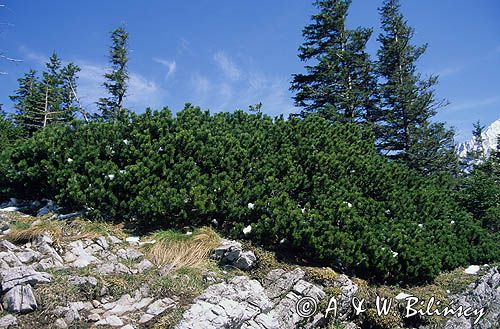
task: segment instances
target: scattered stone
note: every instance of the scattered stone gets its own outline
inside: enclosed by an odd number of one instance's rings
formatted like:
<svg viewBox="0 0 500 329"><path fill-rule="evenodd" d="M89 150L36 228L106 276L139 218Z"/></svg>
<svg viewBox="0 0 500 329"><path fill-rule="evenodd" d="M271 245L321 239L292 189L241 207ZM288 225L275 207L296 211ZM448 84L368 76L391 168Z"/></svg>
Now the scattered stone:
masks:
<svg viewBox="0 0 500 329"><path fill-rule="evenodd" d="M8 269L0 270L1 285L4 292L12 288L17 285L25 284L36 285L34 284L51 283L52 277L49 273L35 271L32 267L28 266L21 266L19 267L15 267Z"/></svg>
<svg viewBox="0 0 500 329"><path fill-rule="evenodd" d="M58 319L54 322L54 326L57 328L63 329L68 328L68 326L66 322L65 323L64 319L60 318Z"/></svg>
<svg viewBox="0 0 500 329"><path fill-rule="evenodd" d="M251 268L256 260L256 258L255 254L251 251L245 251L240 254L240 257L232 264L237 268L238 268L242 270L247 270Z"/></svg>
<svg viewBox="0 0 500 329"><path fill-rule="evenodd" d="M154 267L154 264L148 260L146 259L143 260L135 266L139 273L141 273L145 271Z"/></svg>
<svg viewBox="0 0 500 329"><path fill-rule="evenodd" d="M108 325L114 327L123 326L124 323L123 322L120 318L114 315L111 315L106 318L99 321L94 324L97 325Z"/></svg>
<svg viewBox="0 0 500 329"><path fill-rule="evenodd" d="M235 267L243 270L247 270L251 268L256 259L255 254L251 251L247 251L243 252L242 247L240 242L229 240L224 239L221 245L215 249L212 255L212 259L218 260L221 265L226 265Z"/></svg>
<svg viewBox="0 0 500 329"><path fill-rule="evenodd" d="M91 322L97 322L101 320L101 316L99 314L95 313L91 313L87 318L88 321Z"/></svg>
<svg viewBox="0 0 500 329"><path fill-rule="evenodd" d="M0 317L0 328L8 328L11 326L16 326L17 324L17 318L13 315L9 314L2 317Z"/></svg>
<svg viewBox="0 0 500 329"><path fill-rule="evenodd" d="M28 313L34 311L37 307L36 300L30 285L17 285L11 289L4 295L3 300L3 307L7 310L11 312L22 313Z"/></svg>
<svg viewBox="0 0 500 329"><path fill-rule="evenodd" d="M19 248L15 245L7 240L0 240L0 251L17 251Z"/></svg>
<svg viewBox="0 0 500 329"><path fill-rule="evenodd" d="M124 259L131 260L136 260L144 256L145 255L137 250L130 248L126 248L128 249L120 249L117 251L117 255L122 258Z"/></svg>
<svg viewBox="0 0 500 329"><path fill-rule="evenodd" d="M109 248L109 244L105 237L101 236L96 239L96 244L97 244L105 250Z"/></svg>
<svg viewBox="0 0 500 329"><path fill-rule="evenodd" d="M112 235L108 235L108 237L107 237L110 242L110 243L114 244L118 244L123 243L121 242L123 241L118 238Z"/></svg>
<svg viewBox="0 0 500 329"><path fill-rule="evenodd" d="M69 282L72 284L77 286L84 285L96 286L97 284L97 280L95 277L89 276L71 276L68 278L68 282Z"/></svg>
<svg viewBox="0 0 500 329"><path fill-rule="evenodd" d="M203 272L202 275L203 281L206 283L216 283L218 282L217 275L215 272Z"/></svg>
<svg viewBox="0 0 500 329"><path fill-rule="evenodd" d="M48 200L46 205L37 211L37 216L41 216L49 214L49 213L57 211L58 209L57 205L51 200Z"/></svg>
<svg viewBox="0 0 500 329"><path fill-rule="evenodd" d="M128 324L122 327L120 328L123 329L135 329L135 327L130 324Z"/></svg>
<svg viewBox="0 0 500 329"><path fill-rule="evenodd" d="M164 312L168 309L174 306L175 306L175 301L169 298L163 298L165 299L158 300L149 305L147 309L146 313L157 316Z"/></svg>
<svg viewBox="0 0 500 329"><path fill-rule="evenodd" d="M141 324L146 323L153 319L156 316L149 314L145 313L147 314L143 314L139 320L140 325Z"/></svg>
<svg viewBox="0 0 500 329"><path fill-rule="evenodd" d="M23 263L27 264L37 260L41 258L41 254L39 252L31 250L32 249L27 249L27 250L20 252L16 253L17 258Z"/></svg>
<svg viewBox="0 0 500 329"><path fill-rule="evenodd" d="M79 312L75 307L70 304L68 307L58 306L51 312L55 315L59 317L64 317L65 322L66 324L70 324L81 319Z"/></svg>

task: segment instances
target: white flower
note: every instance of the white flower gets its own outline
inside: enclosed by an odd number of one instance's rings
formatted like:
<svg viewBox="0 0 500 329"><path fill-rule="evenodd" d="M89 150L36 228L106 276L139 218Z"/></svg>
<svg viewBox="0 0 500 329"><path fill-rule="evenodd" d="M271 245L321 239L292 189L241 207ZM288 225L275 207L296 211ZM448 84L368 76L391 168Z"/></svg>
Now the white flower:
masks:
<svg viewBox="0 0 500 329"><path fill-rule="evenodd" d="M243 232L245 235L250 233L252 229L251 225L249 225L243 229Z"/></svg>
<svg viewBox="0 0 500 329"><path fill-rule="evenodd" d="M187 234L185 235L189 235L188 236L193 234L193 232L189 231L185 233Z"/></svg>
<svg viewBox="0 0 500 329"><path fill-rule="evenodd" d="M391 213L390 209L386 209L388 210L385 210L385 214L389 215Z"/></svg>
<svg viewBox="0 0 500 329"><path fill-rule="evenodd" d="M449 223L451 224L455 224L455 221L453 220Z"/></svg>
<svg viewBox="0 0 500 329"><path fill-rule="evenodd" d="M73 162L73 159L72 158L68 158L67 161L69 163Z"/></svg>
<svg viewBox="0 0 500 329"><path fill-rule="evenodd" d="M121 174L125 174L126 172L126 170L119 170L120 175Z"/></svg>
<svg viewBox="0 0 500 329"><path fill-rule="evenodd" d="M393 251L392 250L393 257L397 257L398 255L398 253Z"/></svg>
<svg viewBox="0 0 500 329"><path fill-rule="evenodd" d="M354 170L350 170L350 173L354 173L357 172L353 169Z"/></svg>
<svg viewBox="0 0 500 329"><path fill-rule="evenodd" d="M254 203L248 203L247 207L248 205L248 209L254 209L254 205L255 207Z"/></svg>
<svg viewBox="0 0 500 329"><path fill-rule="evenodd" d="M302 208L301 211L303 213L305 213L306 209L307 208Z"/></svg>
<svg viewBox="0 0 500 329"><path fill-rule="evenodd" d="M286 238L284 238L280 240L279 243L282 244L286 242Z"/></svg>
<svg viewBox="0 0 500 329"><path fill-rule="evenodd" d="M423 224L419 223L421 224L418 224L419 229L420 228L423 228Z"/></svg>
<svg viewBox="0 0 500 329"><path fill-rule="evenodd" d="M353 205L349 202L345 201L342 203L347 204L347 205L350 209Z"/></svg>
<svg viewBox="0 0 500 329"><path fill-rule="evenodd" d="M124 139L123 142L125 145L129 145L129 141L126 139Z"/></svg>
<svg viewBox="0 0 500 329"><path fill-rule="evenodd" d="M160 152L164 150L162 147L159 147L158 151Z"/></svg>
<svg viewBox="0 0 500 329"><path fill-rule="evenodd" d="M114 174L109 174L108 177L110 180L113 180L115 176Z"/></svg>

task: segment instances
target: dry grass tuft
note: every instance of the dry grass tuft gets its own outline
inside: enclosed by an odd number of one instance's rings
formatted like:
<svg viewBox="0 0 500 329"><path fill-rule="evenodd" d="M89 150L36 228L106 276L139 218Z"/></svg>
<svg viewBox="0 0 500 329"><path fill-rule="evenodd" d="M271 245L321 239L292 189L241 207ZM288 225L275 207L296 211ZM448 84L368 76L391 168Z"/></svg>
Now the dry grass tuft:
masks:
<svg viewBox="0 0 500 329"><path fill-rule="evenodd" d="M112 235L122 239L127 236L123 230L123 224L115 224L98 221L94 221L86 220L78 218L72 221L69 225L70 231L74 231L71 235L71 240L84 239L95 239L102 236Z"/></svg>
<svg viewBox="0 0 500 329"><path fill-rule="evenodd" d="M35 238L44 234L49 234L54 241L54 242L58 243L62 236L63 231L62 227L62 223L58 221L45 218L41 218L34 221L32 217L24 217L26 218L21 218L12 225L11 226L11 232L7 235L7 239L13 242L29 241Z"/></svg>
<svg viewBox="0 0 500 329"><path fill-rule="evenodd" d="M156 243L149 245L145 248L148 255L155 265L160 266L168 265L172 268L192 267L195 268L202 266L208 260L210 252L220 244L221 239L214 230L205 227L195 231L191 236L170 230L157 232L151 235L151 240L156 240Z"/></svg>

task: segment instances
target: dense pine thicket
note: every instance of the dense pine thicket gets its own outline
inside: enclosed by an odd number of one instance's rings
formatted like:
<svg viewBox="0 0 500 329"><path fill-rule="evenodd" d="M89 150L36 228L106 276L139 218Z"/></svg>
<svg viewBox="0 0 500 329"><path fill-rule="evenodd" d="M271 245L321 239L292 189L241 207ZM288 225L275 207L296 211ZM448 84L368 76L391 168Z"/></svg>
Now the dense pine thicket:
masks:
<svg viewBox="0 0 500 329"><path fill-rule="evenodd" d="M133 218L148 226L174 227L208 225L215 219L223 229L235 236L244 237L242 229L251 224L252 230L246 237L261 243L300 251L314 261L384 281L420 282L431 279L441 271L471 262L488 262L496 259L498 248L487 233L454 200L446 179L437 177L424 177L377 154L371 134L354 124L332 126L327 120L317 117L283 119L242 112L210 114L192 106L188 106L173 117L168 109L139 115L125 112L113 121L76 122L72 125L49 127L3 151L0 164L1 195L35 198L55 198L59 204L69 209L89 209L106 218L114 219Z"/></svg>

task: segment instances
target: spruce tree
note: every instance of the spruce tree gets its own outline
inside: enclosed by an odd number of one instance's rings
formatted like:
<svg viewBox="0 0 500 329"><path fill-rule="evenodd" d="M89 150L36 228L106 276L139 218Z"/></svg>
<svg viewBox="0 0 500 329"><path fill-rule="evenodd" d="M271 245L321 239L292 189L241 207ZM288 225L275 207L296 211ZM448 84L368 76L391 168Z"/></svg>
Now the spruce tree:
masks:
<svg viewBox="0 0 500 329"><path fill-rule="evenodd" d="M112 45L109 50L109 56L112 70L104 75L107 81L103 85L109 93L109 97L100 99L98 104L102 117L107 120L116 118L123 108L123 101L126 96L127 89L128 73L127 67L128 59L128 32L122 27L116 29L111 33Z"/></svg>
<svg viewBox="0 0 500 329"><path fill-rule="evenodd" d="M21 127L28 136L41 128L41 124L43 121L43 117L44 97L41 91L41 83L35 70L31 70L22 77L18 79L19 86L14 95L9 97L15 104L16 111L15 120L17 124Z"/></svg>
<svg viewBox="0 0 500 329"><path fill-rule="evenodd" d="M299 48L299 57L302 61L313 62L313 65L305 65L307 74L294 74L291 89L297 92L294 98L296 106L304 107L300 115L303 117L312 113L318 114L331 122L356 122L363 121L366 115L375 105L375 97L376 84L373 74L373 67L365 48L373 30L359 27L353 30L346 29L346 20L351 0L322 0L315 3L320 12L312 17L313 22L304 28L303 33L305 40L304 44Z"/></svg>
<svg viewBox="0 0 500 329"><path fill-rule="evenodd" d="M432 76L424 80L417 71L416 63L426 49L426 45L420 46L415 46L411 44L414 33L414 29L408 25L401 12L399 0L385 0L380 11L383 31L378 39L381 44L378 54L377 70L380 78L380 85L381 107L370 114L370 118L375 124L375 132L379 150L391 158L401 160L409 166L419 170L424 173L432 173L446 171L451 168L439 168L438 163L445 164L448 158L453 158L453 132L446 129L441 123L431 124L430 120L436 113L438 108L445 102L436 100L433 88L437 83L437 76ZM422 167L426 162L430 164ZM434 156L440 156L439 160Z"/></svg>
<svg viewBox="0 0 500 329"><path fill-rule="evenodd" d="M62 124L70 122L75 116L75 99L70 93L70 87L75 93L76 83L76 74L80 69L75 64L70 63L63 67L61 61L54 52L46 64L46 69L39 78L36 71L31 70L22 78L18 79L19 87L16 91L16 94L10 97L15 104L17 111L15 118L16 122L21 126L28 135L32 134L36 131L46 127L51 124Z"/></svg>

